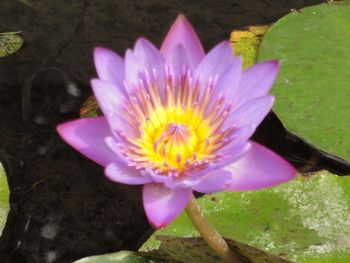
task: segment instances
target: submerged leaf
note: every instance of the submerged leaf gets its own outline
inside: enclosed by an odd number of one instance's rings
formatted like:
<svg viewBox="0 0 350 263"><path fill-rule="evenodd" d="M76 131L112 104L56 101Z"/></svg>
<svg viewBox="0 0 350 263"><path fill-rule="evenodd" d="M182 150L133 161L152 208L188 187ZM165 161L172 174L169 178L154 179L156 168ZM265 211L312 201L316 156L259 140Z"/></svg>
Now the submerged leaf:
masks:
<svg viewBox="0 0 350 263"><path fill-rule="evenodd" d="M155 249L148 252L140 252L139 254L156 258L165 259L171 262L177 262L188 263L186 262L197 263L208 262L213 263L217 262L218 263L223 262L210 248L202 238L182 238L170 236L163 236L157 236L157 238L161 243L158 249ZM288 263L290 261L255 248L230 239L226 239L228 246L238 254L245 262L258 263L263 263L267 262L272 263Z"/></svg>

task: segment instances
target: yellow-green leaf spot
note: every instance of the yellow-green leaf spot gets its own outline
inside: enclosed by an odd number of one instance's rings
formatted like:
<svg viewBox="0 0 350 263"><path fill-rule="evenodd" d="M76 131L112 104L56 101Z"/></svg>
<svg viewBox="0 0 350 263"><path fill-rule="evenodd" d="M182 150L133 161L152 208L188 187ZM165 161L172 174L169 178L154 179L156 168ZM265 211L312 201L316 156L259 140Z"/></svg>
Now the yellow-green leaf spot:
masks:
<svg viewBox="0 0 350 263"><path fill-rule="evenodd" d="M262 38L269 27L268 25L264 25L260 26L251 26L244 30L237 30L232 32L230 37L230 41L233 46L235 54L243 57L243 67L246 68L254 64L257 58L258 50Z"/></svg>
<svg viewBox="0 0 350 263"><path fill-rule="evenodd" d="M9 193L10 193L6 175L5 170L1 163L0 164L0 236L1 236L4 226L5 226L8 214L10 208L9 203Z"/></svg>

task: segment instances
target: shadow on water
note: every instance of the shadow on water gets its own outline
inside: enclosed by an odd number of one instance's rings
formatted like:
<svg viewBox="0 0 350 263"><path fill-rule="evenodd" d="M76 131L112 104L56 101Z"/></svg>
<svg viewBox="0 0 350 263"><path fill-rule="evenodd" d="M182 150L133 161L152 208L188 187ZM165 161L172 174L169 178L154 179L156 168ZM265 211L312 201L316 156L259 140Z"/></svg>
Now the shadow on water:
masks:
<svg viewBox="0 0 350 263"><path fill-rule="evenodd" d="M3 0L0 12L0 31L21 31L26 44L18 53L0 60L0 161L4 163L11 189L9 218L0 241L0 262L69 262L90 255L117 251L122 249L135 250L152 232L142 209L141 188L111 183L103 175L103 169L84 158L62 142L56 134L55 128L58 123L79 117L80 106L91 93L88 83L94 72L91 57L91 49L98 44L114 48L121 54L142 34L158 45L177 13L184 12L194 24L207 50L219 41L228 37L232 29L250 25L271 23L293 9L321 2L294 0L285 1L263 0L244 1L204 0L198 3L172 0L167 1L155 0L145 1L71 0L57 1L49 0L25 1ZM271 120L267 119L255 135L256 140L268 145L288 157L292 153L281 146L292 145L285 142L286 136L274 115L270 115ZM309 161L312 154L304 153L305 143L298 141L299 151L307 155L290 158L298 159L297 167L305 167L302 158ZM280 135L282 144L274 144L271 140L271 130ZM314 163L309 170L316 167Z"/></svg>

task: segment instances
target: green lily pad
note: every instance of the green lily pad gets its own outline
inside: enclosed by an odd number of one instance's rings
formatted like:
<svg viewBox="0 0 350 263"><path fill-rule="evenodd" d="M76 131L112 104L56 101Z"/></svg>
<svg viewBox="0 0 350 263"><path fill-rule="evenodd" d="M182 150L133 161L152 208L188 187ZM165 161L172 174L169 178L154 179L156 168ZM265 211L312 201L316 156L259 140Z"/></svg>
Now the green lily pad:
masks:
<svg viewBox="0 0 350 263"><path fill-rule="evenodd" d="M10 208L9 203L9 194L10 192L4 167L3 167L1 163L0 164L0 237L5 226L8 214Z"/></svg>
<svg viewBox="0 0 350 263"><path fill-rule="evenodd" d="M259 49L258 60L277 59L281 64L281 70L272 92L277 98L273 109L283 122L287 129L297 134L326 151L332 153L350 161L350 37L350 1L341 2L324 4L303 9L299 12L293 12L283 18L273 25L265 35Z"/></svg>
<svg viewBox="0 0 350 263"><path fill-rule="evenodd" d="M77 263L160 263L165 261L154 260L152 259L147 259L143 257L139 256L135 253L130 251L120 251L120 252L103 255L87 257L74 262Z"/></svg>
<svg viewBox="0 0 350 263"><path fill-rule="evenodd" d="M3 32L5 33L0 33L0 58L3 57L8 56L18 51L22 46L24 41L22 37L18 34L21 32Z"/></svg>
<svg viewBox="0 0 350 263"><path fill-rule="evenodd" d="M228 192L205 196L199 200L200 204L208 218L223 236L255 247L290 260L300 262L350 262L350 243L349 239L350 233L350 177L341 177L322 171L311 177L300 177L287 183L268 189L258 191L238 193ZM170 235L180 237L195 237L199 235L193 227L186 214L182 213L172 224L163 229L157 230L143 246L140 251L151 251L159 246L159 242L155 238L160 235Z"/></svg>

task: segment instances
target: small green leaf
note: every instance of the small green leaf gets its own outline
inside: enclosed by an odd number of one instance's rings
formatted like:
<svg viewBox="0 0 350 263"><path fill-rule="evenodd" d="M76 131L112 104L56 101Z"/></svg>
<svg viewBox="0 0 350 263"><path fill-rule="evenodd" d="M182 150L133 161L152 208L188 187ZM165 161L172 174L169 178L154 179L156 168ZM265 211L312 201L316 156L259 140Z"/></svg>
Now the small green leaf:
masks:
<svg viewBox="0 0 350 263"><path fill-rule="evenodd" d="M287 129L301 136L320 148L350 161L350 45L350 1L324 4L303 9L299 12L293 12L283 18L273 25L265 35L259 50L259 60L276 59L281 62L281 69L277 80L271 92L276 96L276 101L273 109L283 122Z"/></svg>
<svg viewBox="0 0 350 263"><path fill-rule="evenodd" d="M3 57L8 56L18 51L22 46L24 41L22 37L18 34L21 32L6 32L4 33L0 33L0 58Z"/></svg>
<svg viewBox="0 0 350 263"><path fill-rule="evenodd" d="M9 196L10 192L4 167L3 167L1 163L0 164L0 237L5 226L8 214L10 208L9 203Z"/></svg>
<svg viewBox="0 0 350 263"><path fill-rule="evenodd" d="M207 195L199 200L201 206L208 218L223 236L255 247L290 260L300 262L350 262L350 243L349 239L350 233L350 177L341 177L322 171L311 177L300 177L287 183L266 190L239 193L231 192L220 193L213 195ZM180 237L194 237L199 236L184 212L170 226L156 231L153 235L142 247L140 251L149 251L159 247L159 243L155 238L160 235L168 235Z"/></svg>

